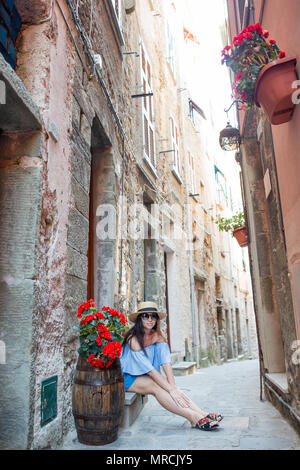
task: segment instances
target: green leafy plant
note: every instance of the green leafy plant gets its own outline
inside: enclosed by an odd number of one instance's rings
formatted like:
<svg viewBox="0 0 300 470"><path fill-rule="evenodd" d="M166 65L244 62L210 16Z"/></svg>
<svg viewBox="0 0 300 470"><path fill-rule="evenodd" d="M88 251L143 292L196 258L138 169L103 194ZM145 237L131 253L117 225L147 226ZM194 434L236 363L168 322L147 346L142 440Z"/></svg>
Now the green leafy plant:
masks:
<svg viewBox="0 0 300 470"><path fill-rule="evenodd" d="M95 307L94 300L90 299L82 304L78 307L77 316L80 320L80 324L72 328L79 333L80 345L78 351L79 355L87 360L92 367L105 368L109 367L121 354L121 346L127 329L126 324L128 321L125 315L109 307L103 306L100 313Z"/></svg>
<svg viewBox="0 0 300 470"><path fill-rule="evenodd" d="M228 218L220 217L215 223L217 224L220 231L224 231L228 232L231 231L233 236L233 231L237 228L241 227L245 225L245 220L243 212L239 212L235 214L230 218Z"/></svg>
<svg viewBox="0 0 300 470"><path fill-rule="evenodd" d="M280 59L285 57L285 52L280 50L275 40L269 39L269 31L264 31L259 23L254 25L250 25L242 30L238 35L233 38L233 47L229 45L224 48L221 52L222 56L222 64L226 64L234 73L234 81L232 85L233 93L234 98L238 99L244 102L241 109L249 109L255 106L254 96L255 84L258 76L262 68L267 64L279 58Z"/></svg>

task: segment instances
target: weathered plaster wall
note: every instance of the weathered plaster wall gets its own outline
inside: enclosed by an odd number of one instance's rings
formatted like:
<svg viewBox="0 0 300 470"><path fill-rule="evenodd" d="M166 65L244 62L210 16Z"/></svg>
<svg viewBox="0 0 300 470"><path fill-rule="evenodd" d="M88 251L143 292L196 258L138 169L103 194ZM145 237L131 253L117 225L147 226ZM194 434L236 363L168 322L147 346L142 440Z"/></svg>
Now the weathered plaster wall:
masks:
<svg viewBox="0 0 300 470"><path fill-rule="evenodd" d="M257 112L257 119L248 113L239 112L240 126L247 139L254 139L245 141L243 156L243 180L245 184L245 194L248 216L248 227L250 231L250 258L259 332L265 368L269 370L276 368L282 372L286 372L289 392L282 395L284 401L280 403L275 395L267 390L268 398L295 422L295 410L299 414L299 367L292 358L294 340L299 337L298 251L299 229L296 215L299 211L299 186L298 182L299 166L297 157L299 140L298 124L299 118L299 110L297 105L291 122L271 127L262 113ZM298 59L298 30L296 24L299 13L299 2L292 0L288 2L283 10L281 1L268 1L254 0L254 22L260 21L263 28L270 32L270 38L275 39L280 49L285 51L287 55L295 55ZM232 0L228 0L231 36L236 35L240 30L240 23L236 24ZM260 149L255 141L259 141ZM274 312L270 316L267 312Z"/></svg>
<svg viewBox="0 0 300 470"><path fill-rule="evenodd" d="M298 180L300 171L298 152L300 143L299 134L300 110L297 104L294 112L293 119L288 123L278 126L272 126L272 132L280 193L285 234L290 277L290 281L292 286L295 314L295 318L298 340L300 337L300 309L298 289L299 281L299 260L300 262L299 237L300 229L297 215L300 209L300 201L299 184ZM275 38L280 48L286 52L287 56L295 55L297 59L297 64L296 69L299 74L299 32L297 26L297 19L300 13L300 4L295 0L290 0L287 4L282 16L281 3L277 0L273 2L267 1L264 7L262 24L264 28L268 28L272 37Z"/></svg>

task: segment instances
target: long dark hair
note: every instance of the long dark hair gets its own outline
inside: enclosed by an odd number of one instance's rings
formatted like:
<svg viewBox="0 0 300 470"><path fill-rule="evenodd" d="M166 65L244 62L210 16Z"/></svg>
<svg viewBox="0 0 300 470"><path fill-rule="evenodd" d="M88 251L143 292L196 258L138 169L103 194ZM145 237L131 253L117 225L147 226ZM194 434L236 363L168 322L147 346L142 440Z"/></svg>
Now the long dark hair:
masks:
<svg viewBox="0 0 300 470"><path fill-rule="evenodd" d="M145 333L142 321L141 313L137 317L135 324L126 334L123 341L122 345L123 349L135 335L136 337L138 342L141 349L145 352L143 341L144 335ZM160 329L160 319L158 318L154 325L152 329L153 333L156 332L163 337L163 336Z"/></svg>

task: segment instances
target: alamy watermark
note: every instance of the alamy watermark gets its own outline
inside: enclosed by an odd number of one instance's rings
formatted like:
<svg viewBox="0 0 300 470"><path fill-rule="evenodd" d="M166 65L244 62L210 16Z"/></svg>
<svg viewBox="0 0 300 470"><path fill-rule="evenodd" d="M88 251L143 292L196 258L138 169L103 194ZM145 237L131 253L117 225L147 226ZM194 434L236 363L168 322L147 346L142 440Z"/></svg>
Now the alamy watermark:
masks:
<svg viewBox="0 0 300 470"><path fill-rule="evenodd" d="M191 211L191 206L188 204L184 205L176 204L170 205L166 203L158 204L154 203L146 207L143 203L128 203L126 196L121 196L118 201L117 206L110 204L100 204L96 210L96 217L100 219L96 223L96 233L97 239L102 241L109 240L115 240L119 235L122 239L139 240L153 239L159 241L167 240L173 243L178 241L185 242L188 250L194 249L194 245L192 241L192 233L188 234L187 221L187 211Z"/></svg>
<svg viewBox="0 0 300 470"><path fill-rule="evenodd" d="M0 340L0 364L6 364L6 346L4 342L5 341Z"/></svg>
<svg viewBox="0 0 300 470"><path fill-rule="evenodd" d="M6 86L4 81L0 80L0 105L5 105L6 103Z"/></svg>
<svg viewBox="0 0 300 470"><path fill-rule="evenodd" d="M292 103L296 105L300 103L300 80L295 80L292 84L292 88L296 88L296 90L292 95Z"/></svg>
<svg viewBox="0 0 300 470"><path fill-rule="evenodd" d="M300 363L300 340L294 340L291 346L291 349L294 350L294 351L291 357L291 360L294 365L299 365Z"/></svg>

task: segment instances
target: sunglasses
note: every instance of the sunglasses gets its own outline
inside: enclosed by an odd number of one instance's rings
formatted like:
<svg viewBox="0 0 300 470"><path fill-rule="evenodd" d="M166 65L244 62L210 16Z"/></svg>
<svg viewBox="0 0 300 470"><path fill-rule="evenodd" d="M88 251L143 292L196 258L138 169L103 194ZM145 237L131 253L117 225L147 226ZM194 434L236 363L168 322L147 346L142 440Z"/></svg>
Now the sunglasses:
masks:
<svg viewBox="0 0 300 470"><path fill-rule="evenodd" d="M158 316L155 312L155 314L142 313L141 316L144 319L149 319L158 320L159 317Z"/></svg>

